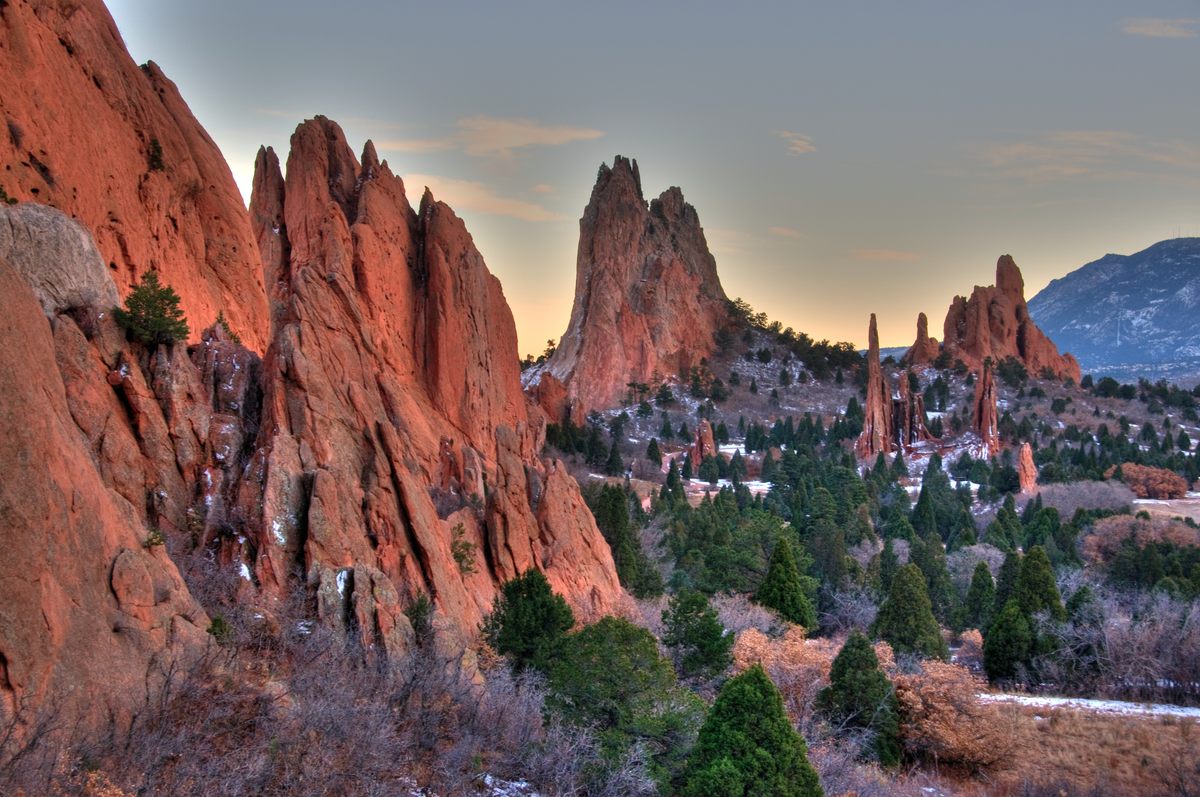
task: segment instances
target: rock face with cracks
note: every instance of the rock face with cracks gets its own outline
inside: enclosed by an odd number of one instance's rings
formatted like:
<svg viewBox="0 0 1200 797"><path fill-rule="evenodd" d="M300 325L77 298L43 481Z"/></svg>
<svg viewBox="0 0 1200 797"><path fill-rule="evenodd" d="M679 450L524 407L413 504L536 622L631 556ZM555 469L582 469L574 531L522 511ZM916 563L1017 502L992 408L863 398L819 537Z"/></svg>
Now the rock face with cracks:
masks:
<svg viewBox="0 0 1200 797"><path fill-rule="evenodd" d="M268 313L257 252L242 200L222 154L191 113L174 85L152 61L140 67L128 55L114 22L100 0L74 0L68 3L21 0L0 5L0 164L0 185L10 197L56 207L91 231L118 293L124 297L145 272L155 269L181 296L183 309L192 323L192 340L221 313L251 349L262 352L268 337Z"/></svg>
<svg viewBox="0 0 1200 797"><path fill-rule="evenodd" d="M1031 319L1025 299L1023 278L1011 255L1004 255L997 261L995 286L976 286L970 297L955 296L947 312L941 351L949 356L951 362L959 360L978 373L988 357L997 363L1009 357L1017 358L1033 375L1048 373L1058 379L1080 380L1080 366L1071 354L1061 354L1052 342ZM904 356L905 362L914 365L928 365L938 356L937 343L923 334L919 318L917 340Z"/></svg>
<svg viewBox="0 0 1200 797"><path fill-rule="evenodd" d="M566 399L549 406L566 410L577 424L589 411L614 406L625 393L629 382L645 383L687 371L713 352L715 332L728 321L727 301L695 209L684 200L681 190L672 186L649 204L644 200L637 162L618 156L611 167L602 164L589 202L580 221L575 295L569 326L543 371L565 385Z"/></svg>
<svg viewBox="0 0 1200 797"><path fill-rule="evenodd" d="M1037 470L1033 457L1032 446L1027 442L1023 442L1019 450L1017 468L1021 494L1032 495L1038 491Z"/></svg>
<svg viewBox="0 0 1200 797"><path fill-rule="evenodd" d="M464 637L471 635L491 605L498 583L537 566L585 619L612 611L621 597L611 555L575 485L560 464L538 460L545 420L521 392L514 322L497 280L489 273L460 219L426 190L418 208L410 206L404 186L368 143L359 162L336 124L320 116L299 126L292 138L285 182L273 151L259 151L251 213L273 304L273 341L264 358L262 427L240 498L255 582L268 594L282 594L297 567L321 598L317 604L327 621L357 630L365 647L402 651L409 632L403 610L421 595L431 596L445 627ZM463 573L450 547L456 539L469 544L475 572Z"/></svg>

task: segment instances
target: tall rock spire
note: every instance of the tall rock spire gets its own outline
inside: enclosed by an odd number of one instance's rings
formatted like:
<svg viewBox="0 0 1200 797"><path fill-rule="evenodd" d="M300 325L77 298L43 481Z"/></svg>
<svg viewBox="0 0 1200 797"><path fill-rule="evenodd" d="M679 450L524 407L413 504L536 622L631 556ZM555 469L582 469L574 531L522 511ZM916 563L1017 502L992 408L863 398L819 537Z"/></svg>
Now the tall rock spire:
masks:
<svg viewBox="0 0 1200 797"><path fill-rule="evenodd" d="M727 301L695 209L684 201L681 190L673 187L648 204L643 197L637 162L617 156L611 168L603 164L580 223L575 295L569 325L544 371L564 385L568 405L578 421L589 410L613 406L625 392L629 382L650 383L654 378L682 373L713 352L715 331L728 320ZM560 407L546 407L552 415L560 415Z"/></svg>
<svg viewBox="0 0 1200 797"><path fill-rule="evenodd" d="M889 453L894 450L893 442L894 438L892 427L892 399L891 390L886 377L882 372L880 361L876 316L872 313L870 317L868 337L869 341L867 360L867 385L866 404L864 408L864 425L855 447L857 456L861 459L870 459L881 453Z"/></svg>

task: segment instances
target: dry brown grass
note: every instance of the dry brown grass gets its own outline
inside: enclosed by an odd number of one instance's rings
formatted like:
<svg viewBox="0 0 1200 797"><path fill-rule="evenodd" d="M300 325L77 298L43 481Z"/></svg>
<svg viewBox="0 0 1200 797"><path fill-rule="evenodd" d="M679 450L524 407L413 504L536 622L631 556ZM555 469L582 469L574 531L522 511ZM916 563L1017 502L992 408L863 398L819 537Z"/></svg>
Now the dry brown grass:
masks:
<svg viewBox="0 0 1200 797"><path fill-rule="evenodd" d="M1050 709L1005 705L997 707L1012 728L1015 754L1010 757L1010 766L989 782L970 785L968 794L1011 795L1048 792L1029 788L1035 786L1054 788L1052 793L1158 797L1187 797L1200 794L1200 723L1179 718L1107 715L1069 709Z"/></svg>

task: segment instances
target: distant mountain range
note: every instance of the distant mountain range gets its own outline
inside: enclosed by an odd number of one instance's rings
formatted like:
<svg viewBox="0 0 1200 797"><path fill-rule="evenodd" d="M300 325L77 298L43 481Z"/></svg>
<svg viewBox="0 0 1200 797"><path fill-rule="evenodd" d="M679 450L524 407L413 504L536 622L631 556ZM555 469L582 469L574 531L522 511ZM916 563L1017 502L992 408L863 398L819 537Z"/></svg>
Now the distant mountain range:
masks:
<svg viewBox="0 0 1200 797"><path fill-rule="evenodd" d="M1200 237L1165 240L1133 255L1107 255L1053 281L1027 303L1032 318L1060 349L1076 355L1084 372L1111 376L1128 381L1142 376L1154 380L1162 378L1187 384L1200 380Z"/></svg>

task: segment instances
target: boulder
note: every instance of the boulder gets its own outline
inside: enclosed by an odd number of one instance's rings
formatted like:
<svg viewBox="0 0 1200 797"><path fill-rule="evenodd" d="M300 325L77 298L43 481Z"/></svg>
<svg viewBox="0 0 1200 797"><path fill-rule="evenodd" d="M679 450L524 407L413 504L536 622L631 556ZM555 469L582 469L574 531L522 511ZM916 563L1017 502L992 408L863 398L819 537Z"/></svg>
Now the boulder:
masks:
<svg viewBox="0 0 1200 797"><path fill-rule="evenodd" d="M58 210L33 203L24 203L14 206L0 207L0 258L5 259L22 277L40 303L47 318L52 318L61 312L86 307L105 313L120 302L116 287L101 258L94 241L86 229Z"/></svg>

